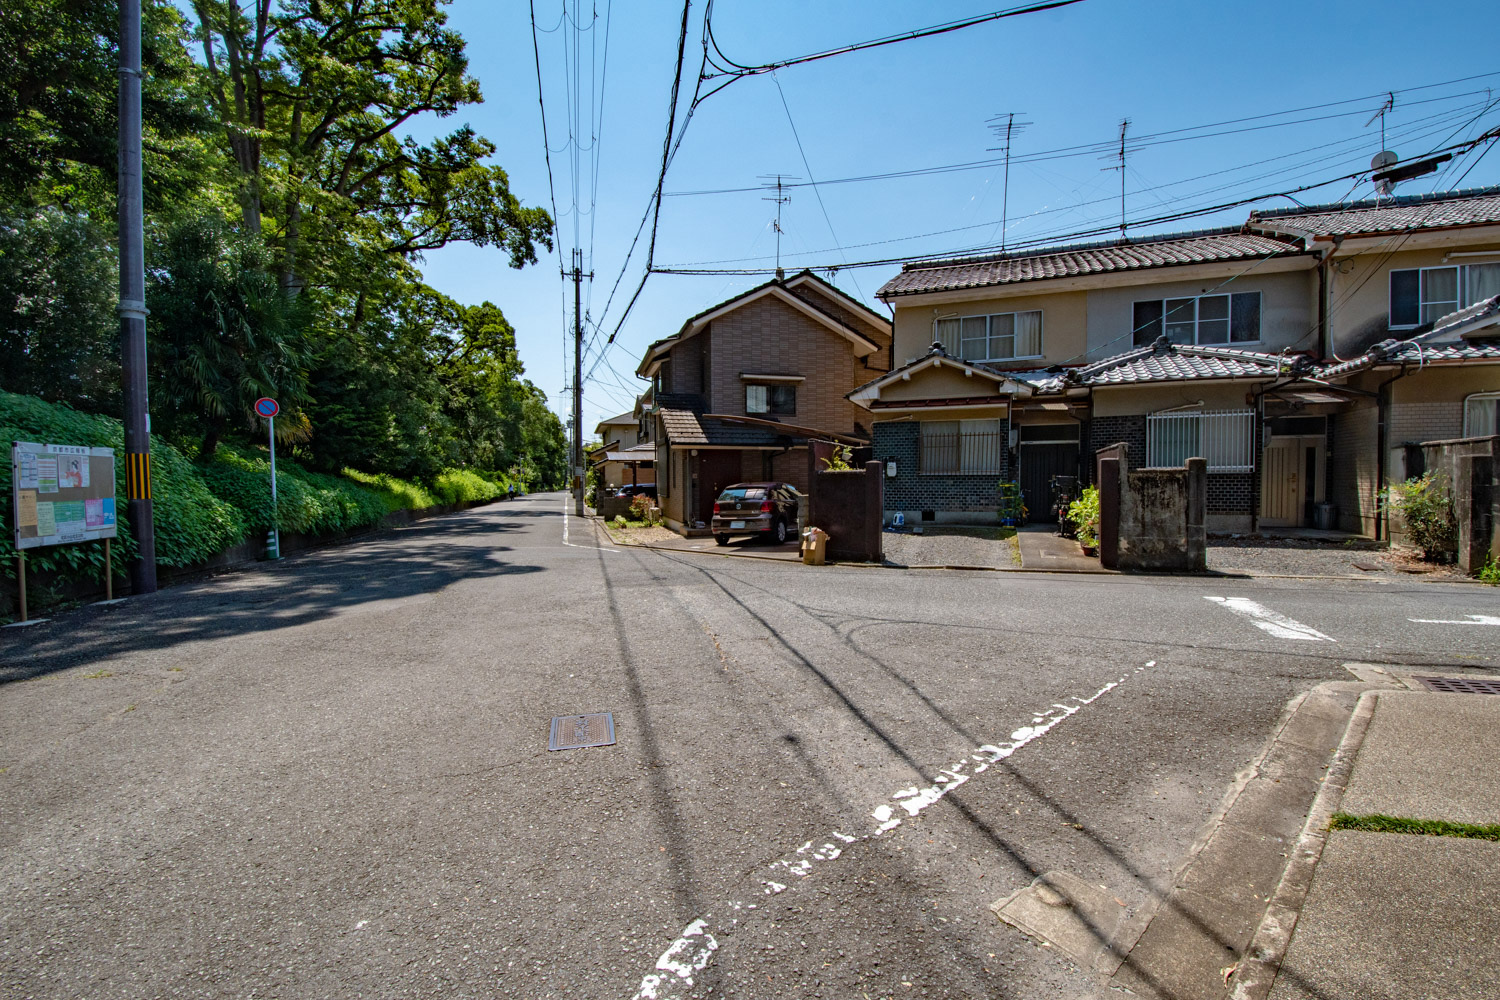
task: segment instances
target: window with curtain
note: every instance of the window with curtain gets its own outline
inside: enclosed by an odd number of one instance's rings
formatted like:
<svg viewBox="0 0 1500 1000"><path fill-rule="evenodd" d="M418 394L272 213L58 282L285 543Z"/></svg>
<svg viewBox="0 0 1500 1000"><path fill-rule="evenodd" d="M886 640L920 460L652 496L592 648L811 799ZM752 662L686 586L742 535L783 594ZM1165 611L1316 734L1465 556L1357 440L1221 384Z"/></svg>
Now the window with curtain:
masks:
<svg viewBox="0 0 1500 1000"><path fill-rule="evenodd" d="M921 421L921 441L920 468L921 474L972 475L997 475L1001 470L1002 451L1005 445L1003 422L997 419L975 419L946 421Z"/></svg>
<svg viewBox="0 0 1500 1000"><path fill-rule="evenodd" d="M1489 392L1471 395L1465 399L1463 437L1477 437L1493 435L1500 432L1500 392Z"/></svg>
<svg viewBox="0 0 1500 1000"><path fill-rule="evenodd" d="M1133 312L1133 342L1136 347L1148 346L1164 333L1172 343L1188 345L1207 345L1256 342L1260 340L1261 292L1242 292L1237 293L1136 301Z"/></svg>
<svg viewBox="0 0 1500 1000"><path fill-rule="evenodd" d="M1432 323L1446 315L1500 294L1500 263L1477 264L1391 270L1390 277L1389 325L1394 328L1412 327Z"/></svg>
<svg viewBox="0 0 1500 1000"><path fill-rule="evenodd" d="M949 355L970 361L985 362L1042 357L1042 311L1030 311L975 316L942 318L936 321L934 338Z"/></svg>
<svg viewBox="0 0 1500 1000"><path fill-rule="evenodd" d="M796 413L796 387L788 385L758 385L752 384L746 386L746 414L768 414L789 415Z"/></svg>

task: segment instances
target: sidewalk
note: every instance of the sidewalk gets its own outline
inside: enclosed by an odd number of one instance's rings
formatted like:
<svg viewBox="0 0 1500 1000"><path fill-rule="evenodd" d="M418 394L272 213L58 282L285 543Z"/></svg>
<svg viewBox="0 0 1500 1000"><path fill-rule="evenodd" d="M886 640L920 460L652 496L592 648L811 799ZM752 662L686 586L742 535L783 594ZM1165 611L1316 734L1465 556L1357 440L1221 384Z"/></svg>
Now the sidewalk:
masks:
<svg viewBox="0 0 1500 1000"><path fill-rule="evenodd" d="M1237 1000L1312 1000L1319 997L1489 999L1500 995L1500 841L1462 837L1335 828L1326 834L1305 898L1290 916L1295 922L1278 972L1273 953L1259 970L1249 963L1232 995ZM1368 724L1355 750L1346 788L1333 808L1352 817L1382 816L1484 826L1500 823L1500 696L1416 691L1381 691L1364 694L1349 731L1355 735L1364 717ZM1288 931L1263 925L1256 944L1273 944ZM1316 830L1308 830L1297 850L1316 849ZM1320 819L1316 807L1309 828ZM1274 903L1266 922L1276 919Z"/></svg>

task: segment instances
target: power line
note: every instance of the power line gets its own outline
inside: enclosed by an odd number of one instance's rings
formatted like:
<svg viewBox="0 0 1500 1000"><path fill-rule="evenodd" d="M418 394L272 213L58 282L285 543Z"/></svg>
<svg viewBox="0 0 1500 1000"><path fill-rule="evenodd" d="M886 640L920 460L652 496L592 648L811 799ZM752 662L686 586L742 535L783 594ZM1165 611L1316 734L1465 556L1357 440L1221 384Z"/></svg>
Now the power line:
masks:
<svg viewBox="0 0 1500 1000"><path fill-rule="evenodd" d="M934 36L1005 18L1070 6L1083 0L1052 0L1047 2L1011 8L863 42L855 43L820 52L756 66L748 66L734 61L724 54L709 31L709 38L715 52L728 66L708 78L727 75L736 78L767 73L782 68L905 41Z"/></svg>

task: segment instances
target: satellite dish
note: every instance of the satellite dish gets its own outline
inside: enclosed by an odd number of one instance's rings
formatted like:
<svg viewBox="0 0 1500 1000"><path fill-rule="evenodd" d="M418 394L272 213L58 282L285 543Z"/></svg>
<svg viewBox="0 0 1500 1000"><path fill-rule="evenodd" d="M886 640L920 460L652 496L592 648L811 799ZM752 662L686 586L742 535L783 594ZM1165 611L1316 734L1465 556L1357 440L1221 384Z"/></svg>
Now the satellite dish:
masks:
<svg viewBox="0 0 1500 1000"><path fill-rule="evenodd" d="M1378 172L1394 166L1399 160L1398 155L1392 151L1387 150L1377 153L1371 160L1371 172ZM1376 193L1383 196L1391 194L1394 188L1394 182L1389 179L1381 179L1375 183Z"/></svg>

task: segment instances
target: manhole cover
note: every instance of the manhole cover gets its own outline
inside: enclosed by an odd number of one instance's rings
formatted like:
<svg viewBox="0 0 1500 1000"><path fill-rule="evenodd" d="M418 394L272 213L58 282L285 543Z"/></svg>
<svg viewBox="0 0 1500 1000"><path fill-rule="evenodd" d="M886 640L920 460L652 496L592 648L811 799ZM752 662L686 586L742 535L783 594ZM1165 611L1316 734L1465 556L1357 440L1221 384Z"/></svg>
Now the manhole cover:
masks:
<svg viewBox="0 0 1500 1000"><path fill-rule="evenodd" d="M616 742L612 713L605 713L553 717L551 724L548 750L553 751L588 747L612 745Z"/></svg>
<svg viewBox="0 0 1500 1000"><path fill-rule="evenodd" d="M1500 695L1500 680L1420 676L1412 678L1430 690L1447 693L1467 693Z"/></svg>

